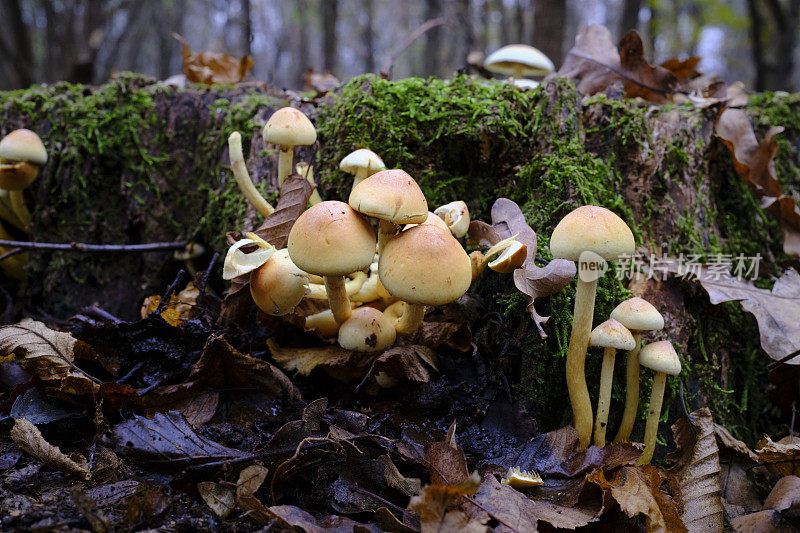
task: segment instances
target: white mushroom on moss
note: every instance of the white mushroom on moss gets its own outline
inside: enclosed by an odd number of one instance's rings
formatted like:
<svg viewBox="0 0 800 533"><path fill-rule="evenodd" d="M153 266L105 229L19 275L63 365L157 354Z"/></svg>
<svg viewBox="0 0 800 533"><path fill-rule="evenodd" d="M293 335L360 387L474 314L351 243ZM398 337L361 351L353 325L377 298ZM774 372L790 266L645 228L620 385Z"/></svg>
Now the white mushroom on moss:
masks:
<svg viewBox="0 0 800 533"><path fill-rule="evenodd" d="M484 67L491 72L513 77L515 81L522 80L527 76L546 76L554 71L555 67L551 60L539 50L529 45L513 44L502 47L488 56L484 63ZM528 80L524 80L521 88L531 88L527 84Z"/></svg>
<svg viewBox="0 0 800 533"><path fill-rule="evenodd" d="M642 366L652 369L655 373L652 388L646 424L644 441L645 447L641 457L636 462L637 466L649 464L654 452L667 375L678 375L681 370L681 363L671 343L667 340L650 343L640 350L639 361Z"/></svg>
<svg viewBox="0 0 800 533"><path fill-rule="evenodd" d="M36 133L27 129L18 129L11 132L0 141L0 188L9 191L12 210L26 231L30 223L31 215L24 203L23 191L34 181L38 174L40 167L46 163L48 158L44 145Z"/></svg>
<svg viewBox="0 0 800 533"><path fill-rule="evenodd" d="M313 145L316 141L316 131L313 125L303 112L291 107L284 107L276 111L267 122L262 133L265 142L279 146L278 173L278 186L291 174L293 167L294 147L300 145Z"/></svg>
<svg viewBox="0 0 800 533"><path fill-rule="evenodd" d="M354 188L365 179L379 171L385 170L386 166L381 158L369 149L359 149L352 152L343 158L339 165L340 170L354 175L354 181L351 189Z"/></svg>

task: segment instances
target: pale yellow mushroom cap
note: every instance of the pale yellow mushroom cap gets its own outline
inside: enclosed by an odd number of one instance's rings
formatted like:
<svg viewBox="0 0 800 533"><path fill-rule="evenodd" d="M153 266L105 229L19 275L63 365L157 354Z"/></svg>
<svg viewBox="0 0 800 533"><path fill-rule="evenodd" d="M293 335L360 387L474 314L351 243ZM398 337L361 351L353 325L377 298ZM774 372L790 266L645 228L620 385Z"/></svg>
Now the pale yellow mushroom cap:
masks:
<svg viewBox="0 0 800 533"><path fill-rule="evenodd" d="M426 221L428 214L427 202L421 190L416 182L408 173L398 169L377 172L354 187L349 198L349 205L355 210L368 216L392 222L399 225L412 223L420 224Z"/></svg>
<svg viewBox="0 0 800 533"><path fill-rule="evenodd" d="M291 313L303 298L309 282L307 274L298 268L291 260L286 249L276 251L262 266L252 272L250 278L250 289L253 299L258 307L267 315L281 316Z"/></svg>
<svg viewBox="0 0 800 533"><path fill-rule="evenodd" d="M433 211L444 221L451 232L455 237L459 238L463 237L467 234L470 222L470 216L468 208L465 202L461 201L454 201L439 207Z"/></svg>
<svg viewBox="0 0 800 533"><path fill-rule="evenodd" d="M19 129L11 132L0 141L0 158L16 161L26 162L40 166L45 164L48 158L46 150L39 136L33 131L26 129Z"/></svg>
<svg viewBox="0 0 800 533"><path fill-rule="evenodd" d="M611 312L610 317L618 321L630 330L635 331L646 331L663 329L664 325L664 321L663 317L653 305L641 298L637 297L633 297L621 303Z"/></svg>
<svg viewBox="0 0 800 533"><path fill-rule="evenodd" d="M338 342L341 347L350 350L367 352L384 350L394 343L396 336L396 330L390 319L384 316L382 312L371 307L359 307L353 311L349 319L340 326L338 334Z"/></svg>
<svg viewBox="0 0 800 533"><path fill-rule="evenodd" d="M651 369L655 371L671 375L678 375L681 370L681 364L678 356L670 342L665 340L648 344L641 349L639 356L640 365Z"/></svg>
<svg viewBox="0 0 800 533"><path fill-rule="evenodd" d="M469 288L472 278L472 268L469 257L455 238L448 232L430 224L422 224L402 232L387 243L380 256L379 263L379 276L385 288L394 296L408 303L434 306L449 303L461 297Z"/></svg>
<svg viewBox="0 0 800 533"><path fill-rule="evenodd" d="M346 173L355 174L358 169L365 169L373 172L385 169L385 164L379 156L370 150L366 149L359 149L352 152L343 158L340 163L339 168Z"/></svg>
<svg viewBox="0 0 800 533"><path fill-rule="evenodd" d="M368 221L345 203L337 201L324 201L313 206L298 217L289 234L287 248L292 262L305 272L322 276L340 276L366 269L371 264L375 252L376 236Z"/></svg>
<svg viewBox="0 0 800 533"><path fill-rule="evenodd" d="M550 247L553 257L575 261L579 259L581 253L591 251L599 255L607 261L616 260L623 254L632 254L635 250L635 240L630 229L622 219L609 210L598 206L586 205L578 208L569 213L558 223L551 236Z"/></svg>
<svg viewBox="0 0 800 533"><path fill-rule="evenodd" d="M613 348L617 349L632 350L636 345L634 337L629 330L618 321L613 319L609 319L596 327L591 333L590 340L590 345L596 347Z"/></svg>
<svg viewBox="0 0 800 533"><path fill-rule="evenodd" d="M513 240L507 248L503 249L497 258L488 263L489 268L500 273L510 273L523 265L527 257L527 246L519 241Z"/></svg>
<svg viewBox="0 0 800 533"><path fill-rule="evenodd" d="M282 146L310 145L316 143L316 131L313 125L303 112L287 106L276 111L267 122L263 130L264 142Z"/></svg>
<svg viewBox="0 0 800 533"><path fill-rule="evenodd" d="M518 68L522 69L521 74L534 76L543 75L547 75L555 70L554 63L539 50L531 46L520 44L514 44L502 47L491 54L487 57L484 63L484 67L489 71L511 76L516 74Z"/></svg>

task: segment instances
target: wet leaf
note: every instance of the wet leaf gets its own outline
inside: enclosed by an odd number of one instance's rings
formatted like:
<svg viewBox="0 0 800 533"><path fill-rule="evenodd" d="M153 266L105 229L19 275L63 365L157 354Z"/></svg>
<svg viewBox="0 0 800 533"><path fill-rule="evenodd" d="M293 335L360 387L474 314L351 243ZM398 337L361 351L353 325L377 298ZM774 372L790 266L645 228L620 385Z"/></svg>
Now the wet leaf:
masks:
<svg viewBox="0 0 800 533"><path fill-rule="evenodd" d="M29 421L34 425L47 424L54 421L81 416L82 412L71 409L64 409L67 407L63 403L44 396L35 389L30 389L22 395L17 397L12 407L10 414L11 418L18 419L24 418Z"/></svg>
<svg viewBox="0 0 800 533"><path fill-rule="evenodd" d="M683 521L690 530L715 531L722 531L724 525L720 481L720 466L718 449L714 432L714 423L709 408L703 408L689 414L690 420L680 417L672 427L677 450L668 458L676 463L669 473L674 476L677 489L677 495L683 503L684 507L681 517Z"/></svg>
<svg viewBox="0 0 800 533"><path fill-rule="evenodd" d="M457 350L462 352L466 352L472 350L472 332L469 324L465 322L460 323L440 322L429 322L425 321L420 327L412 336L408 337L408 342L414 345L419 345L434 349L445 347Z"/></svg>
<svg viewBox="0 0 800 533"><path fill-rule="evenodd" d="M763 439L757 444L756 452L760 461L766 463L769 470L777 474L785 476L790 475L800 475L800 438L796 437L786 437L776 442L772 441L770 437L765 435Z"/></svg>
<svg viewBox="0 0 800 533"><path fill-rule="evenodd" d="M357 531L366 533L371 532L377 533L381 530L375 526L361 524L345 517L331 516L318 520L309 513L292 505L281 505L268 508L269 515L277 520L280 527L307 533L321 533L325 532L336 533L347 533Z"/></svg>
<svg viewBox="0 0 800 533"><path fill-rule="evenodd" d="M767 498L761 511L735 518L731 522L734 531L744 533L794 533L798 530L796 526L800 517L800 478L793 476L785 476L778 481Z"/></svg>
<svg viewBox="0 0 800 533"><path fill-rule="evenodd" d="M235 506L235 496L234 491L231 487L222 485L214 482L207 481L198 483L197 488L200 495L203 500L214 512L219 517L224 518L228 516Z"/></svg>
<svg viewBox="0 0 800 533"><path fill-rule="evenodd" d="M635 30L628 32L619 43L619 49L613 45L608 28L595 24L582 27L576 39L575 45L569 52L562 66L555 75L571 79L582 94L589 95L605 91L616 83L621 83L625 91L625 95L630 98L639 97L654 103L665 103L677 84L677 79L664 67L650 65L644 57L644 51L641 38Z"/></svg>
<svg viewBox="0 0 800 533"><path fill-rule="evenodd" d="M436 353L426 346L416 345L405 346L401 345L392 347L380 354L374 361L369 371L370 376L375 376L381 373L395 380L402 382L425 383L429 382L431 378L431 370L438 371L436 367Z"/></svg>
<svg viewBox="0 0 800 533"><path fill-rule="evenodd" d="M454 421L449 427L444 441L430 443L425 446L424 453L425 462L430 472L432 485L458 485L467 482L470 477L465 454L455 439L456 425Z"/></svg>
<svg viewBox="0 0 800 533"><path fill-rule="evenodd" d="M401 492L407 496L412 496L419 493L421 488L421 481L417 478L408 478L402 475L394 463L389 455L383 455L378 457L376 461L383 466L383 475L387 485Z"/></svg>
<svg viewBox="0 0 800 533"><path fill-rule="evenodd" d="M226 84L235 84L241 82L254 63L250 56L245 56L238 58L222 53L214 52L205 52L193 53L188 45L180 35L172 34L183 46L181 53L183 58L182 72L190 82L207 84L209 85L217 83Z"/></svg>
<svg viewBox="0 0 800 533"><path fill-rule="evenodd" d="M109 520L100 509L95 501L79 486L71 487L70 493L71 499L74 506L89 523L95 533L104 533L111 530L111 524Z"/></svg>
<svg viewBox="0 0 800 533"><path fill-rule="evenodd" d="M24 451L49 467L66 473L77 474L88 480L89 472L87 467L74 461L61 452L59 448L50 444L46 441L37 427L27 420L23 418L15 421L11 433L12 440Z"/></svg>
<svg viewBox="0 0 800 533"><path fill-rule="evenodd" d="M714 424L714 431L719 451L720 469L720 479L722 502L728 519L735 518L761 509L761 499L758 493L758 489L753 479L756 472L753 468L758 462L758 457L743 442L735 439L724 427Z"/></svg>
<svg viewBox="0 0 800 533"><path fill-rule="evenodd" d="M170 301L159 314L163 319L172 326L176 327L191 317L192 311L197 302L199 291L195 286L193 282L189 282L185 288L180 293L171 295ZM161 296L157 295L153 295L145 298L140 311L141 318L143 319L156 311L161 303Z"/></svg>
<svg viewBox="0 0 800 533"><path fill-rule="evenodd" d="M339 379L346 381L358 377L362 377L367 372L375 354L359 353L344 349L336 345L329 345L306 347L282 347L271 339L267 339L267 344L274 360L283 368L288 371L296 371L306 376L317 367L322 368Z"/></svg>
<svg viewBox="0 0 800 533"><path fill-rule="evenodd" d="M485 519L477 519L469 517L460 507L464 501L464 496L471 496L475 494L481 482L480 476L475 472L461 483L444 485L432 484L423 488L419 495L412 497L408 507L419 515L422 532L453 532L457 531L476 532L486 532Z"/></svg>

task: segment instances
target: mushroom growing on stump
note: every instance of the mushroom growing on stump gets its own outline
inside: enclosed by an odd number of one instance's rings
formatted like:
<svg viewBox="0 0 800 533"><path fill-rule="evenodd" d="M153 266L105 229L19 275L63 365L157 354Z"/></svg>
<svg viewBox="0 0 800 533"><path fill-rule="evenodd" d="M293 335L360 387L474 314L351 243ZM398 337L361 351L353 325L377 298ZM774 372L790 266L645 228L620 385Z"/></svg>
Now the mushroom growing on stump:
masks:
<svg viewBox="0 0 800 533"><path fill-rule="evenodd" d="M238 132L233 132L229 137L228 141L229 149L229 156L231 164L231 168L240 190L246 198L254 207L261 214L266 217L273 213L274 209L255 187L250 177L245 164L241 141L241 134Z"/></svg>
<svg viewBox="0 0 800 533"><path fill-rule="evenodd" d="M566 364L566 378L575 424L582 450L590 443L592 429L592 408L585 376L585 358L592 326L597 280L602 273L603 261L614 260L625 254L632 254L635 249L635 241L631 231L622 219L606 208L588 205L577 208L562 219L553 231L550 242L550 247L553 257L578 262L578 277L572 326Z"/></svg>
<svg viewBox="0 0 800 533"><path fill-rule="evenodd" d="M626 392L625 406L621 423L614 442L621 442L628 441L632 432L637 412L639 397L639 353L641 346L641 331L661 330L664 326L664 319L654 306L642 298L634 297L619 304L609 316L618 321L630 330L634 337L635 347L627 353Z"/></svg>
<svg viewBox="0 0 800 533"><path fill-rule="evenodd" d="M378 252L382 251L388 241L400 230L400 226L406 224L422 224L427 220L428 214L427 202L421 190L413 178L402 170L396 169L377 172L352 189L349 199L349 205L357 211L368 216L379 219L378 242Z"/></svg>
<svg viewBox="0 0 800 533"><path fill-rule="evenodd" d="M355 176L351 190L368 177L379 171L385 170L386 166L380 157L369 149L358 149L344 157L341 161L339 167L342 171Z"/></svg>
<svg viewBox="0 0 800 533"><path fill-rule="evenodd" d="M433 212L440 217L446 224L454 236L458 238L464 237L467 233L470 222L470 216L468 208L465 202L461 201L454 201L439 207Z"/></svg>
<svg viewBox="0 0 800 533"><path fill-rule="evenodd" d="M655 372L647 418L644 441L645 447L642 455L636 462L637 466L647 465L652 458L655 447L656 439L667 375L678 375L681 370L681 364L676 352L669 341L659 341L647 345L640 350L639 361L642 366L652 369Z"/></svg>
<svg viewBox="0 0 800 533"><path fill-rule="evenodd" d="M532 46L517 44L504 46L488 56L484 64L487 70L513 77L515 81L523 79L523 76L544 76L553 72L555 68L551 60L540 51ZM528 88L526 83L522 81L523 88Z"/></svg>
<svg viewBox="0 0 800 533"><path fill-rule="evenodd" d="M279 146L278 174L278 186L291 174L293 167L294 146L301 145L313 145L316 141L316 130L305 114L295 108L285 107L278 110L270 117L263 129L263 137L265 142Z"/></svg>
<svg viewBox="0 0 800 533"><path fill-rule="evenodd" d="M0 188L8 190L13 212L26 230L30 222L30 213L24 203L22 191L34 181L38 174L39 168L47 162L47 152L39 136L31 130L25 129L19 129L11 132L0 141Z"/></svg>
<svg viewBox="0 0 800 533"><path fill-rule="evenodd" d="M371 307L359 307L352 312L351 317L340 326L338 334L338 343L343 349L364 352L382 351L394 344L396 336L396 331L391 321L380 311Z"/></svg>
<svg viewBox="0 0 800 533"><path fill-rule="evenodd" d="M601 448L605 446L605 438L610 404L616 349L632 350L635 345L634 337L626 327L616 320L610 319L598 326L591 332L590 341L591 346L605 348L601 373L600 389L594 431L594 439L595 445Z"/></svg>
<svg viewBox="0 0 800 533"><path fill-rule="evenodd" d="M290 258L297 267L308 273L323 276L329 303L335 319L340 324L349 318L351 313L351 306L345 289L344 276L353 272L364 270L371 264L375 253L376 239L374 232L368 221L343 202L335 201L324 201L311 207L298 217L289 234L287 247Z"/></svg>
<svg viewBox="0 0 800 533"><path fill-rule="evenodd" d="M284 248L275 252L262 266L252 272L250 276L250 290L254 301L261 311L271 316L281 316L291 313L304 297L309 282L307 274L294 265L289 256L288 250Z"/></svg>
<svg viewBox="0 0 800 533"><path fill-rule="evenodd" d="M459 243L450 233L430 224L421 224L399 234L387 243L379 258L379 277L388 292L406 303L403 313L395 325L398 333L412 333L422 324L426 305L437 306L451 302L462 296L468 289L472 280L472 268L469 257Z"/></svg>

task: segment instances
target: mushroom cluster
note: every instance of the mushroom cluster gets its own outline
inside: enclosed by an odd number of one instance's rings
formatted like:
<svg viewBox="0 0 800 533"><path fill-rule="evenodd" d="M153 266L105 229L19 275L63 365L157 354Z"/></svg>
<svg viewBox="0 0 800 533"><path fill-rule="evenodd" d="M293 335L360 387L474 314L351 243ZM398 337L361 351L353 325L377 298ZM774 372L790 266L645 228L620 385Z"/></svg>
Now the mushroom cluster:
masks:
<svg viewBox="0 0 800 533"><path fill-rule="evenodd" d="M680 360L669 341L654 342L640 349L642 332L661 330L664 326L663 317L653 305L638 296L618 304L608 319L592 330L597 282L607 268L606 262L634 253L635 244L632 232L618 216L605 208L587 205L578 208L565 216L555 228L551 237L550 248L554 258L560 258L578 262L578 278L572 326L566 364L566 377L576 431L582 448L587 447L594 433L594 444L599 447L605 446L616 350L627 349L626 400L623 416L615 442L629 441L636 416L639 398L639 365L656 371L652 390L645 431L645 449L637 464L648 464L653 454L667 374L676 375L680 373ZM597 412L592 425L593 414L585 374L585 357L589 346L604 348Z"/></svg>

